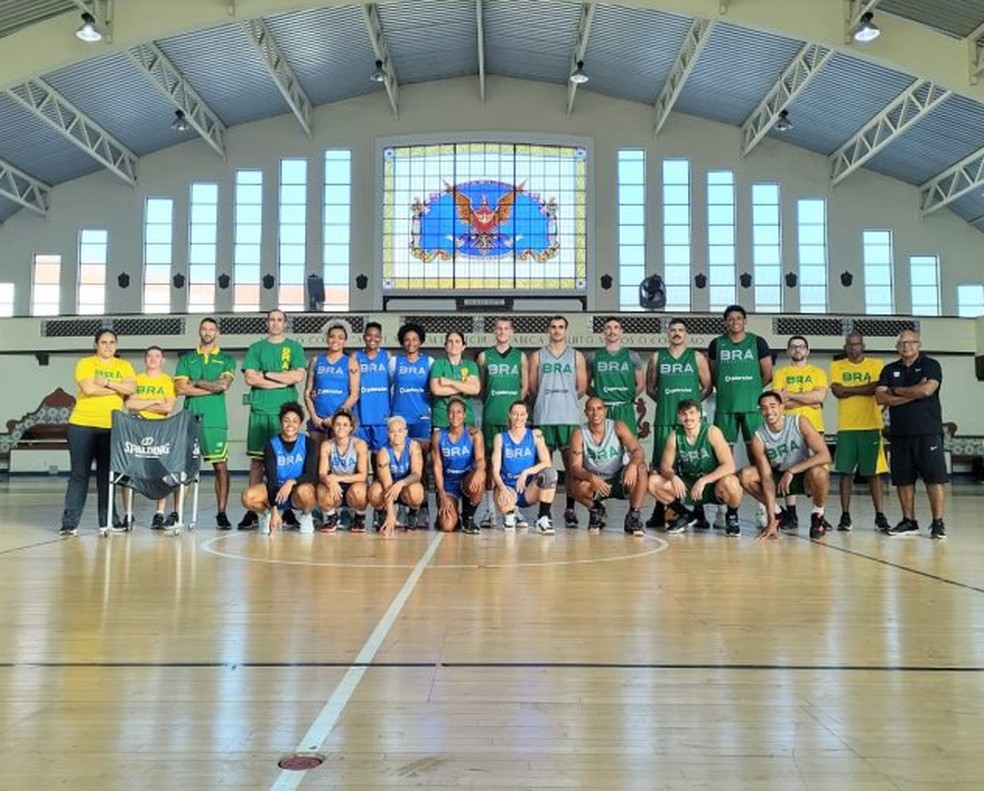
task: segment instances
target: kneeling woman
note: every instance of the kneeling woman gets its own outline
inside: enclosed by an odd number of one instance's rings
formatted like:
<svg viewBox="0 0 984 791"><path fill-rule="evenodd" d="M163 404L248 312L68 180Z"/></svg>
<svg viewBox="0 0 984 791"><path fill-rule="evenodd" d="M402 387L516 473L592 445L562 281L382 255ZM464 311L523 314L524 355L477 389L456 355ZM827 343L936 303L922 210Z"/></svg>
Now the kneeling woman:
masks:
<svg viewBox="0 0 984 791"><path fill-rule="evenodd" d="M318 502L325 515L324 525L320 528L321 532L336 532L338 521L337 508L347 506L355 511L350 531L360 533L365 531L365 512L368 500L368 447L366 442L354 436L355 420L352 411L347 408L339 408L331 419L331 438L321 443L317 490Z"/></svg>
<svg viewBox="0 0 984 791"><path fill-rule="evenodd" d="M494 501L497 508L504 516L505 529L514 529L517 522L517 507L540 504L536 527L541 534L552 535L554 531L550 514L551 506L556 492L557 474L550 461L550 453L539 429L527 429L528 410L525 402L518 400L511 405L508 413L509 429L495 436L493 443L492 473L494 484Z"/></svg>
<svg viewBox="0 0 984 791"><path fill-rule="evenodd" d="M466 426L466 404L461 398L451 397L446 408L449 426L433 431L431 455L434 465L434 477L438 508L437 528L445 532L451 532L460 527L464 533L476 534L480 531L474 520L474 514L485 490L485 472L484 441L479 430Z"/></svg>
<svg viewBox="0 0 984 791"><path fill-rule="evenodd" d="M419 444L408 440L406 420L401 416L392 416L387 422L388 441L376 454L376 479L369 488L369 499L375 511L374 526L384 535L392 535L397 525L397 502L402 503L408 508L407 527L412 530L416 524L418 510L424 502L425 492L422 484L423 456Z"/></svg>
<svg viewBox="0 0 984 791"><path fill-rule="evenodd" d="M317 454L313 442L299 431L304 420L303 408L297 402L287 402L280 407L281 434L270 439L263 450L266 482L249 486L242 494L242 504L248 510L261 515L260 530L272 534L280 529L284 512L291 507L302 511L299 521L302 534L314 532L312 512L316 504Z"/></svg>

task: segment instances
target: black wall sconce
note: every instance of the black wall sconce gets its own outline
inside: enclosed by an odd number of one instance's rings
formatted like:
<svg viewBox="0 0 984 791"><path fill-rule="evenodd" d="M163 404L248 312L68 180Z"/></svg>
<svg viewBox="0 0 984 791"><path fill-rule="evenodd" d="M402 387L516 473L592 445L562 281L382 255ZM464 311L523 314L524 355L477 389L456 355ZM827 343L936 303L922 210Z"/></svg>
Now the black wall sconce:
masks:
<svg viewBox="0 0 984 791"><path fill-rule="evenodd" d="M227 289L231 283L231 279L229 275L223 273L218 276L217 282L220 289Z"/></svg>
<svg viewBox="0 0 984 791"><path fill-rule="evenodd" d="M706 288L707 284L707 276L702 273L698 273L694 278L694 285L698 290L702 290Z"/></svg>
<svg viewBox="0 0 984 791"><path fill-rule="evenodd" d="M130 277L127 273L123 272L118 275L117 281L119 288L124 289L128 288L130 281Z"/></svg>
<svg viewBox="0 0 984 791"><path fill-rule="evenodd" d="M275 278L272 274L268 274L263 276L262 281L263 288L266 290L270 290L274 288L275 282Z"/></svg>
<svg viewBox="0 0 984 791"><path fill-rule="evenodd" d="M798 275L794 272L789 272L784 276L785 283L788 288L795 288L798 283Z"/></svg>
<svg viewBox="0 0 984 791"><path fill-rule="evenodd" d="M356 277L356 287L360 290L365 290L368 285L368 278L365 274L361 274Z"/></svg>
<svg viewBox="0 0 984 791"><path fill-rule="evenodd" d="M840 276L840 281L842 286L846 287L850 287L853 283L853 275L848 271L844 271Z"/></svg>
<svg viewBox="0 0 984 791"><path fill-rule="evenodd" d="M600 284L603 290L607 291L611 289L613 285L613 280L612 276L608 274L603 274L600 279Z"/></svg>
<svg viewBox="0 0 984 791"><path fill-rule="evenodd" d="M753 280L752 276L749 272L745 272L740 275L739 280L741 287L746 289L751 287Z"/></svg>
<svg viewBox="0 0 984 791"><path fill-rule="evenodd" d="M175 289L180 289L184 288L186 281L185 275L180 273L175 273L172 278L172 283Z"/></svg>

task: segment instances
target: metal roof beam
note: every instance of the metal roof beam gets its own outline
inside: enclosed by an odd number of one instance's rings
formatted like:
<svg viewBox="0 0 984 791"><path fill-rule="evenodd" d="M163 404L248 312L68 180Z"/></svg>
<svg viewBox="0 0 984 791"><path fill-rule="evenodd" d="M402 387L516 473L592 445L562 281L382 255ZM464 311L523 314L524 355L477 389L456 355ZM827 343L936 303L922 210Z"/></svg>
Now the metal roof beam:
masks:
<svg viewBox="0 0 984 791"><path fill-rule="evenodd" d="M29 175L3 160L0 160L0 195L13 201L43 216L47 216L50 200L50 186Z"/></svg>
<svg viewBox="0 0 984 791"><path fill-rule="evenodd" d="M182 111L189 125L224 159L226 126L198 94L173 63L155 43L151 42L131 48L127 53L135 65L148 76L158 89L178 110Z"/></svg>
<svg viewBox="0 0 984 791"><path fill-rule="evenodd" d="M885 147L905 133L911 127L951 95L950 91L928 80L917 80L875 116L829 157L832 186L839 183L869 160Z"/></svg>
<svg viewBox="0 0 984 791"><path fill-rule="evenodd" d="M807 43L787 66L757 108L741 126L741 150L743 156L748 154L766 135L778 119L780 114L810 83L833 54L832 50L814 43Z"/></svg>
<svg viewBox="0 0 984 791"><path fill-rule="evenodd" d="M312 110L311 103L270 30L262 19L253 19L242 23L245 28L271 76L305 133L310 137L312 132Z"/></svg>
<svg viewBox="0 0 984 791"><path fill-rule="evenodd" d="M575 39L575 43L571 58L571 64L568 72L568 76L574 72L578 63L583 61L593 21L595 10L595 3L582 3L579 21ZM571 114L577 90L578 84L567 79L567 115Z"/></svg>
<svg viewBox="0 0 984 791"><path fill-rule="evenodd" d="M965 39L967 47L968 59L969 82L972 86L977 84L984 69L984 35L984 22Z"/></svg>
<svg viewBox="0 0 984 791"><path fill-rule="evenodd" d="M946 206L966 194L984 185L984 147L975 152L949 168L920 185L920 207L923 215L926 216Z"/></svg>
<svg viewBox="0 0 984 791"><path fill-rule="evenodd" d="M131 185L136 184L136 155L41 79L35 78L9 89L6 93L31 112L34 116L43 121L110 171Z"/></svg>
<svg viewBox="0 0 984 791"><path fill-rule="evenodd" d="M399 84L392 64L389 55L376 3L367 3L362 6L363 17L377 61L382 61L385 78L384 86L395 117L399 116Z"/></svg>
<svg viewBox="0 0 984 791"><path fill-rule="evenodd" d="M478 68L480 100L484 103L485 99L486 76L485 71L485 53L484 30L484 23L483 0L476 0L477 43Z"/></svg>
<svg viewBox="0 0 984 791"><path fill-rule="evenodd" d="M855 28L859 25L863 15L874 10L874 9L882 0L843 0L844 12L844 43L851 44L854 40L853 36Z"/></svg>
<svg viewBox="0 0 984 791"><path fill-rule="evenodd" d="M713 23L703 19L696 19L689 29L678 53L677 57L654 105L655 112L654 135L658 135L667 119L708 39Z"/></svg>

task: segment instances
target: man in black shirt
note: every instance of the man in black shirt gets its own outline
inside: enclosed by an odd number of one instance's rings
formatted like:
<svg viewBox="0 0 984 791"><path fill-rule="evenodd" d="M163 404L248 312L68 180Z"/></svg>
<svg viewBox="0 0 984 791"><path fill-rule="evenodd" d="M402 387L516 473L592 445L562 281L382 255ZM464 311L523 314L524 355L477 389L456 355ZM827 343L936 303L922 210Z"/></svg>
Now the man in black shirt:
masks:
<svg viewBox="0 0 984 791"><path fill-rule="evenodd" d="M948 480L943 447L942 410L938 391L942 382L942 371L939 362L921 353L919 333L907 329L900 334L896 346L900 359L887 365L883 369L875 393L876 403L889 407L891 428L890 465L892 482L896 485L902 511L902 520L886 532L891 536L918 535L918 525L915 518L914 501L916 475L921 475L927 490L932 516L930 538L946 540L946 533L943 520L944 498L943 484Z"/></svg>

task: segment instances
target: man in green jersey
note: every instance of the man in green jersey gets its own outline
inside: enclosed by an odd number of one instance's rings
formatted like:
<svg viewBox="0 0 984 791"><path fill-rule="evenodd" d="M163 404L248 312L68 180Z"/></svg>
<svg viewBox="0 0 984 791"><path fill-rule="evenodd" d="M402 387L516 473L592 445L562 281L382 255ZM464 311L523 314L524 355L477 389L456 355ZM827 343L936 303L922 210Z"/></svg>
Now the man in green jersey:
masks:
<svg viewBox="0 0 984 791"><path fill-rule="evenodd" d="M605 319L602 333L605 344L603 348L589 353L586 360L589 373L589 394L599 396L607 408L608 418L624 423L635 437L639 437L635 406L636 398L644 391L645 377L639 353L622 347L623 329L620 320L614 316Z"/></svg>
<svg viewBox="0 0 984 791"><path fill-rule="evenodd" d="M247 434L247 453L251 459L249 486L260 483L264 475L264 453L267 442L281 432L279 410L282 404L297 401L297 385L306 378L306 361L303 347L295 340L286 337L286 317L283 311L274 308L267 315L267 337L254 343L248 348L243 364L244 380L250 387L250 410ZM257 522L255 513L249 511L238 527L242 529L255 529Z"/></svg>
<svg viewBox="0 0 984 791"><path fill-rule="evenodd" d="M492 463L492 447L495 436L509 429L508 415L511 405L518 400L525 400L528 393L528 362L525 353L511 345L514 329L512 319L506 315L495 318L493 330L496 345L480 352L477 359L480 375L483 404L482 417L482 432L485 444L486 472L486 515L481 524L484 529L493 527L495 510L492 498L494 483L491 467Z"/></svg>
<svg viewBox="0 0 984 791"><path fill-rule="evenodd" d="M181 356L178 362L174 379L176 394L184 397L184 409L202 416L203 437L202 458L213 466L217 503L216 525L219 530L227 530L232 527L226 513L229 493L228 449L228 424L225 393L234 379L236 364L233 356L221 350L217 344L218 326L214 318L208 317L201 320L199 327L200 344L196 349Z"/></svg>
<svg viewBox="0 0 984 791"><path fill-rule="evenodd" d="M711 390L711 374L707 359L704 354L688 346L688 332L686 322L680 318L672 318L667 328L668 347L654 352L648 363L646 373L646 392L655 403L655 413L653 421L653 443L652 468L659 468L667 438L673 434L678 423L677 406L685 399L691 399L699 405ZM646 526L655 529L661 528L665 520L664 504L657 498L655 509Z"/></svg>

